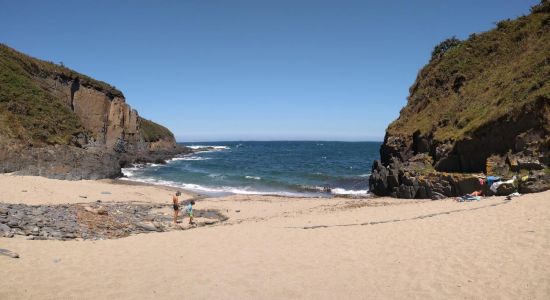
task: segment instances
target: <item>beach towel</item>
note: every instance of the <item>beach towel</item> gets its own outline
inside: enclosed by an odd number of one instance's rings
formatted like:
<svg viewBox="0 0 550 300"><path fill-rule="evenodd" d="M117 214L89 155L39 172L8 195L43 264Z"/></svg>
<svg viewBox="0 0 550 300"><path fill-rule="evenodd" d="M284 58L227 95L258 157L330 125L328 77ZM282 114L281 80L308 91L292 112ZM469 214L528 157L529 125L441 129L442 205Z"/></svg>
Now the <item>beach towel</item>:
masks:
<svg viewBox="0 0 550 300"><path fill-rule="evenodd" d="M482 199L481 198L480 196L464 195L465 196L457 197L457 201L460 202L474 201L478 201Z"/></svg>
<svg viewBox="0 0 550 300"><path fill-rule="evenodd" d="M497 176L487 176L487 184L490 188L491 187L493 183L500 181L501 181L501 178Z"/></svg>

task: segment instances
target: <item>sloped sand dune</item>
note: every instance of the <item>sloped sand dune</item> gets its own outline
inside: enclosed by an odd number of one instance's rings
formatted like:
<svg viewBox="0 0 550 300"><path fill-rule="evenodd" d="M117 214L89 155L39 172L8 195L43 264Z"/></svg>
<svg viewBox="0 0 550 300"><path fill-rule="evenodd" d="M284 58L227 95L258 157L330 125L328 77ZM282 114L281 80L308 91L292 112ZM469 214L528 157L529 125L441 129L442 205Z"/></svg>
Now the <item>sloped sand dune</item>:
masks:
<svg viewBox="0 0 550 300"><path fill-rule="evenodd" d="M217 208L231 217L225 224L182 231L142 234L115 240L89 241L29 241L22 238L0 238L0 247L19 253L19 260L0 255L0 299L57 299L62 298L109 299L150 299L171 298L200 299L444 299L550 299L550 192L522 196L506 202L502 197L486 198L479 202L459 203L451 200L433 201L405 201L383 198L368 200L338 199L304 199L258 196L235 196L197 201L197 208ZM34 177L21 177L2 175L0 179L1 201L34 204L96 201L127 201L170 202L170 188L115 184L105 181L66 182Z"/></svg>

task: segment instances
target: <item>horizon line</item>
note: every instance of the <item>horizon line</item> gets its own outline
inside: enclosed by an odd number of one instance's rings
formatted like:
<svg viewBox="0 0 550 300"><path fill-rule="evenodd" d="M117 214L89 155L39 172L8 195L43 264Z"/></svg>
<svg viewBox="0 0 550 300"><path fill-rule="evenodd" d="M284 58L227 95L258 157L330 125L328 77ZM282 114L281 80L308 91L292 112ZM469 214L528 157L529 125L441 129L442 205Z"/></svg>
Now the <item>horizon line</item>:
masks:
<svg viewBox="0 0 550 300"><path fill-rule="evenodd" d="M318 139L320 140L314 139L310 140L302 139L286 139L264 140L254 140L256 139L246 140L238 139L236 140L210 140L188 141L180 141L176 140L176 143L182 143L180 144L191 143L202 143L225 142L341 142L352 143L357 142L355 143L366 142L375 142L380 143L384 140L352 140L354 141L346 140L326 140Z"/></svg>

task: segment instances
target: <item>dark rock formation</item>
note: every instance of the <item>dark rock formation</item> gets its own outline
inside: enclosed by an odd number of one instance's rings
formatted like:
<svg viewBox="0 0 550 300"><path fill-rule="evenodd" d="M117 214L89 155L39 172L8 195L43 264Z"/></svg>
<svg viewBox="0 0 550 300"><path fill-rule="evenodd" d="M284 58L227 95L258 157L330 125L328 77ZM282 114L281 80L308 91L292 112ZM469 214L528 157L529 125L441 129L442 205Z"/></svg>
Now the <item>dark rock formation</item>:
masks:
<svg viewBox="0 0 550 300"><path fill-rule="evenodd" d="M122 176L119 156L112 153L98 149L90 149L86 150L81 148L64 145L55 145L46 147L34 148L30 147L26 148L22 148L14 147L9 149L0 147L0 172L14 172L19 175L36 175L50 178L71 180L90 179L113 178Z"/></svg>
<svg viewBox="0 0 550 300"><path fill-rule="evenodd" d="M399 118L389 125L380 151L381 161L374 164L370 184L373 193L403 198L436 198L442 196L458 196L480 189L477 179L485 174L510 178L514 175L523 179L518 186L502 186L497 193L506 194L518 189L522 192L542 191L550 187L549 173L550 155L550 1L544 1L534 7L531 14L517 19L499 22L496 29L480 34L471 35L466 41L448 40L437 46L431 61L420 71L410 91L407 104L401 111Z"/></svg>
<svg viewBox="0 0 550 300"><path fill-rule="evenodd" d="M545 191L550 189L550 174L543 172L531 172L530 176L525 180L520 181L519 188L519 193L532 193Z"/></svg>
<svg viewBox="0 0 550 300"><path fill-rule="evenodd" d="M488 190L480 184L478 175L472 174L455 174L430 171L426 172L427 167L423 167L418 163L412 163L408 161L402 164L398 158L393 158L391 163L386 167L379 161L375 161L373 165L372 174L369 179L369 183L370 189L374 194L382 196L390 196L398 198L412 199L416 198L425 199L438 199L466 194L485 189L488 194Z"/></svg>

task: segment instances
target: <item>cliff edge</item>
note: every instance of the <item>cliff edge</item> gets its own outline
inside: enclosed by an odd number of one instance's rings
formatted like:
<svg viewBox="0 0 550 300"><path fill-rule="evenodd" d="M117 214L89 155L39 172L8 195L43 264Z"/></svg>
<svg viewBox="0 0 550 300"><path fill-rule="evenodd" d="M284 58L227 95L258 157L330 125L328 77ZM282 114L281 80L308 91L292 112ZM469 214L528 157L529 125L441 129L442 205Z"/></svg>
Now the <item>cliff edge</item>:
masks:
<svg viewBox="0 0 550 300"><path fill-rule="evenodd" d="M187 150L176 145L173 134L167 129L151 121L141 118L137 112L128 105L122 92L108 84L91 78L63 66L33 58L0 43L0 172L15 172L19 174L34 175L65 179L91 179L116 177L121 175L120 167L135 162L158 161Z"/></svg>
<svg viewBox="0 0 550 300"><path fill-rule="evenodd" d="M399 118L389 125L380 151L381 161L374 164L370 183L371 189L375 194L406 198L429 198L460 195L480 189L477 177L484 175L495 175L506 178L514 176L525 179L516 186L522 192L540 191L549 188L550 134L550 2L545 0L532 8L531 14L516 19L498 22L495 29L479 34L472 34L467 40L461 41L455 38L447 39L435 47L430 61L420 71L410 90L407 104L400 112Z"/></svg>

